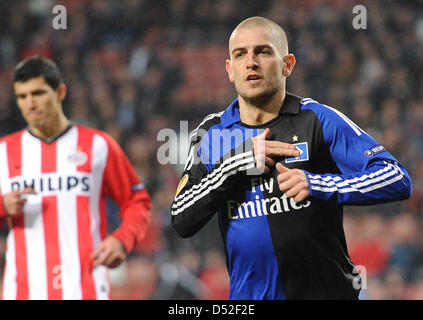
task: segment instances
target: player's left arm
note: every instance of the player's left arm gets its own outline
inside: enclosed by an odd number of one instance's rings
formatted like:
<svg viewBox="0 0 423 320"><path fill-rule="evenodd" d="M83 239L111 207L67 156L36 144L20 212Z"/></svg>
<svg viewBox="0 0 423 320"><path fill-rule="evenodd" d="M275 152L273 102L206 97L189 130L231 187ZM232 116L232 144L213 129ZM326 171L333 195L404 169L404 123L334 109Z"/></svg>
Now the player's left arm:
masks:
<svg viewBox="0 0 423 320"><path fill-rule="evenodd" d="M412 184L408 173L402 164L381 145L344 115L338 111L323 105L317 105L315 111L320 120L325 144L328 146L333 159L340 170L342 174L316 174L305 171L309 185L310 196L325 199L335 199L338 203L347 204L365 205L395 201L407 199L411 196Z"/></svg>
<svg viewBox="0 0 423 320"><path fill-rule="evenodd" d="M94 252L92 256L95 260L93 265L103 264L109 267L115 267L119 265L133 249L145 236L150 222L150 217L151 199L146 189L126 155L117 143L110 136L105 136L109 149L107 162L104 173L103 188L103 192L114 200L118 205L120 209L121 225L108 237L103 242Z"/></svg>
<svg viewBox="0 0 423 320"><path fill-rule="evenodd" d="M331 156L341 172L340 174L336 174L320 172L313 173L303 170L282 168L278 165L279 171L278 182L282 191L289 192L288 196L292 196L297 201L303 200L309 196L325 200L331 199L341 204L366 205L402 200L411 197L412 184L409 175L404 166L375 140L340 112L326 106L315 104L312 108L320 120L324 142L328 146Z"/></svg>

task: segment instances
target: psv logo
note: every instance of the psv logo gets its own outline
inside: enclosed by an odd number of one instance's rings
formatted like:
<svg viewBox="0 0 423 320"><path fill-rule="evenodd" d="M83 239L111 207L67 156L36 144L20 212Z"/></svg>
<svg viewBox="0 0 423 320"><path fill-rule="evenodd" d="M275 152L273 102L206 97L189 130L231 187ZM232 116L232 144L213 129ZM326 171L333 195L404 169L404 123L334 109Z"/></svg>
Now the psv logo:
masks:
<svg viewBox="0 0 423 320"><path fill-rule="evenodd" d="M75 151L75 152L68 155L67 159L69 162L78 166L82 165L86 163L88 159L88 157L86 153L80 150Z"/></svg>

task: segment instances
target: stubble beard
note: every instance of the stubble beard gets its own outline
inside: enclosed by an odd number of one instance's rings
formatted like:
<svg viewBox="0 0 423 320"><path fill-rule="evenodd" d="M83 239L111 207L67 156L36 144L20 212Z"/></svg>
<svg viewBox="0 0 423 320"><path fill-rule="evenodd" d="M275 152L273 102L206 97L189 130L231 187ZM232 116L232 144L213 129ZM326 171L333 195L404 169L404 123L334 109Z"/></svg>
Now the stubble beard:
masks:
<svg viewBox="0 0 423 320"><path fill-rule="evenodd" d="M260 108L264 107L270 103L277 93L278 93L282 90L281 86L277 86L269 89L259 94L253 96L249 96L241 91L242 90L238 91L239 96L249 105L254 106Z"/></svg>

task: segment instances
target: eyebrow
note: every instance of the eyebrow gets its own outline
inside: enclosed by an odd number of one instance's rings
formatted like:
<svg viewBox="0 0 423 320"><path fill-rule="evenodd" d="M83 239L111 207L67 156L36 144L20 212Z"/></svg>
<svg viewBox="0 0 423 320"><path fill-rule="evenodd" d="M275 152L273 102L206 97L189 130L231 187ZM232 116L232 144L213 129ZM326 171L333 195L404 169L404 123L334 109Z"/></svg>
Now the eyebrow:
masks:
<svg viewBox="0 0 423 320"><path fill-rule="evenodd" d="M259 49L268 48L274 50L272 46L268 44L260 44L262 45L258 45L254 46L254 49ZM232 54L237 51L244 50L246 50L246 47L238 47L234 48L231 52Z"/></svg>
<svg viewBox="0 0 423 320"><path fill-rule="evenodd" d="M18 97L22 97L27 95L28 94L41 94L47 91L44 89L36 89L34 90L33 90L29 92L15 94L17 98Z"/></svg>

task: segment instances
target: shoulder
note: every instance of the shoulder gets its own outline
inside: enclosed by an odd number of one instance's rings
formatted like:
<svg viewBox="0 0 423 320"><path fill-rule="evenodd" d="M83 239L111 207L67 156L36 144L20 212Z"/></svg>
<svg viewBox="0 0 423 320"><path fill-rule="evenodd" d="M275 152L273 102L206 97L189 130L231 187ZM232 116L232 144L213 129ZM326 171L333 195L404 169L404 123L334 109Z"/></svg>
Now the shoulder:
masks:
<svg viewBox="0 0 423 320"><path fill-rule="evenodd" d="M193 131L191 132L190 137L190 141L195 142L200 138L207 132L212 128L221 124L222 119L222 115L223 115L225 111L221 111L223 112L214 113L207 115Z"/></svg>
<svg viewBox="0 0 423 320"><path fill-rule="evenodd" d="M337 109L321 103L311 98L302 98L300 102L301 106L301 110L309 110L314 112L319 118L319 119L323 119L328 118L334 120L344 120L344 122L347 118L349 120L347 116Z"/></svg>
<svg viewBox="0 0 423 320"><path fill-rule="evenodd" d="M101 136L102 135L106 133L102 131L97 129L92 128L77 124L74 124L74 127L78 130L79 134L87 135L88 136L92 136L96 135L96 134Z"/></svg>
<svg viewBox="0 0 423 320"><path fill-rule="evenodd" d="M7 135L2 137L0 137L0 143L7 141L11 141L12 142L20 139L22 135L26 130L27 129L23 129L18 131Z"/></svg>
<svg viewBox="0 0 423 320"><path fill-rule="evenodd" d="M307 110L311 111L316 114L316 115L323 127L336 127L341 128L352 129L357 135L361 135L362 131L358 126L343 113L335 108L334 108L310 98L302 98L301 101L301 110Z"/></svg>
<svg viewBox="0 0 423 320"><path fill-rule="evenodd" d="M97 137L101 138L105 140L114 140L110 135L105 132L101 130L88 127L76 124L74 125L78 132L81 136L81 138L84 138L85 135L87 138L92 137Z"/></svg>
<svg viewBox="0 0 423 320"><path fill-rule="evenodd" d="M301 110L309 110L314 112L317 116L322 117L338 117L344 114L341 113L341 112L327 105L321 103L311 98L302 98L300 101L301 106Z"/></svg>
<svg viewBox="0 0 423 320"><path fill-rule="evenodd" d="M220 112L210 114L203 119L199 125L193 132L190 137L197 137L197 139L202 136L211 129L215 128L220 129L226 128L230 126L235 123L240 122L239 108L238 99L235 99L226 109Z"/></svg>
<svg viewBox="0 0 423 320"><path fill-rule="evenodd" d="M107 133L101 130L83 126L82 125L74 124L75 128L77 129L81 139L93 140L98 141L99 144L106 145L110 148L113 149L120 149L120 147L117 141Z"/></svg>
<svg viewBox="0 0 423 320"><path fill-rule="evenodd" d="M208 115L204 118L202 120L198 126L197 126L196 130L199 129L207 130L211 127L215 125L220 124L222 120L222 115L226 112L224 111L220 111L222 112L213 113Z"/></svg>

